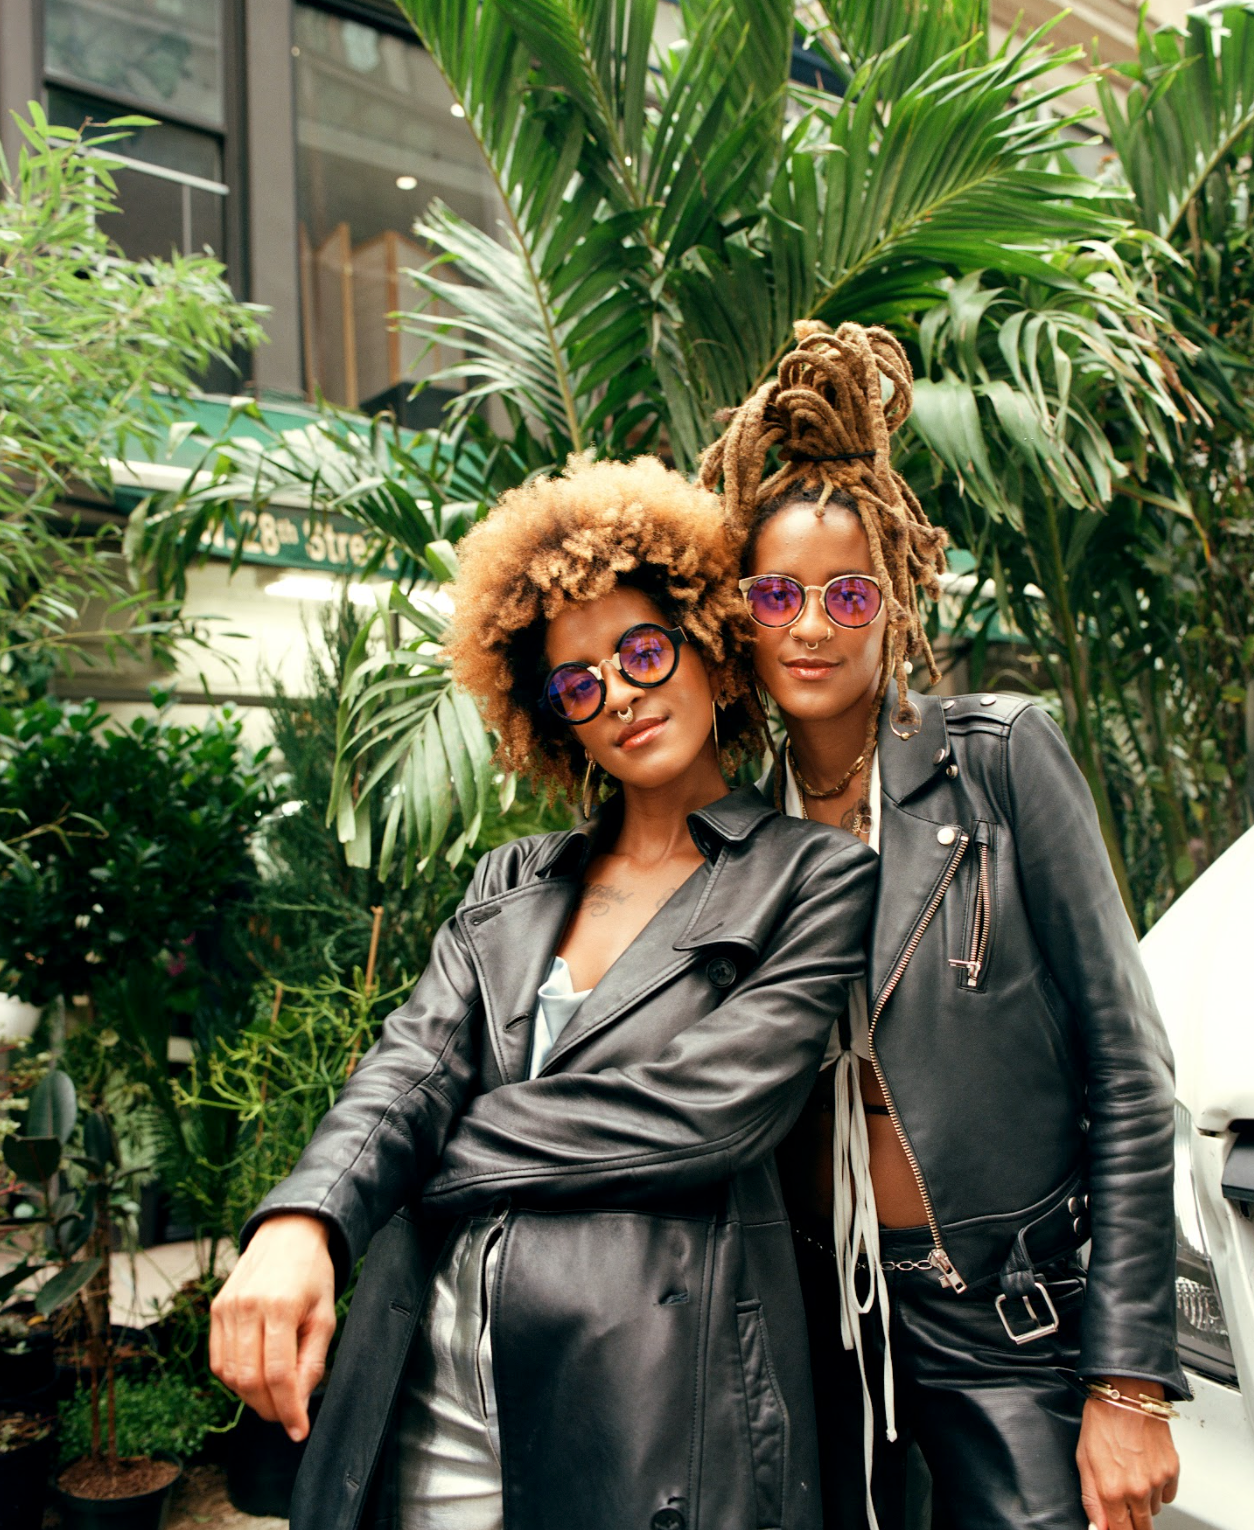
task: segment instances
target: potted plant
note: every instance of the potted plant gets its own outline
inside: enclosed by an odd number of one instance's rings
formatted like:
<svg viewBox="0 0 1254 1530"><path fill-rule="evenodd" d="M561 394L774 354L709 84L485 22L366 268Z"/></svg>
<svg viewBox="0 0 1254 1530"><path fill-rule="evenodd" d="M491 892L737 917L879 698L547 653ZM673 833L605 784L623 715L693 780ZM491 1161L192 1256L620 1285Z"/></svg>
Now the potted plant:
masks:
<svg viewBox="0 0 1254 1530"><path fill-rule="evenodd" d="M170 1493L183 1463L198 1454L222 1411L216 1397L168 1368L141 1380L115 1377L113 1393L113 1427L119 1459L123 1462L145 1461L159 1468L166 1480L148 1493L146 1502L137 1502L136 1495L117 1498L91 1498L80 1492L68 1493L63 1485L58 1492L64 1526L86 1527L107 1524L114 1530L153 1530L163 1522ZM71 1463L90 1464L96 1416L90 1387L81 1387L60 1409L60 1460ZM64 1483L67 1472L59 1473L59 1482Z"/></svg>
<svg viewBox="0 0 1254 1530"><path fill-rule="evenodd" d="M91 1224L84 1248L91 1275L76 1288L87 1332L88 1386L80 1389L72 1403L86 1419L86 1427L73 1437L74 1449L62 1448L62 1459L69 1461L57 1474L56 1489L64 1530L92 1530L106 1522L118 1530L158 1530L166 1515L170 1490L181 1472L179 1461L141 1437L119 1435L118 1391L128 1396L128 1384L117 1377L117 1341L109 1320L110 1265L114 1231L131 1205L131 1183L144 1167L123 1167L114 1127L102 1107L85 1114L82 1127L82 1150L70 1159L84 1174L83 1215Z"/></svg>
<svg viewBox="0 0 1254 1530"><path fill-rule="evenodd" d="M52 1419L20 1413L0 1414L0 1504L4 1504L4 1523L8 1530L39 1530L43 1523L47 1481L54 1447Z"/></svg>
<svg viewBox="0 0 1254 1530"><path fill-rule="evenodd" d="M194 1060L176 1089L183 1108L201 1118L227 1113L238 1128L231 1157L221 1164L215 1189L235 1237L258 1201L289 1173L330 1100L334 1098L378 1033L377 1002L398 999L408 986L380 995L369 959L366 973L355 970L351 988L328 978L313 988L260 992L256 1021L232 1039L220 1038L213 1049ZM286 1517L304 1443L293 1444L280 1424L265 1420L247 1407L225 1440L228 1493L234 1506L245 1513ZM183 1187L187 1193L208 1193L208 1185ZM345 1310L351 1290L342 1294L340 1311ZM311 1398L311 1415L317 1408L319 1396Z"/></svg>
<svg viewBox="0 0 1254 1530"><path fill-rule="evenodd" d="M52 1068L36 1083L25 1102L22 1130L10 1131L3 1139L4 1178L2 1186L12 1206L11 1218L0 1225L4 1245L18 1256L0 1279L0 1411L51 1412L51 1391L55 1376L54 1336L50 1318L73 1299L98 1268L91 1260L74 1261L90 1235L80 1197L59 1184L63 1154L74 1130L78 1113L74 1086L65 1073ZM4 1081L10 1107L14 1080L21 1082L21 1070L5 1068ZM23 1290L53 1269L32 1299Z"/></svg>
<svg viewBox="0 0 1254 1530"><path fill-rule="evenodd" d="M5 1102L8 1131L3 1140L4 1190L13 1214L2 1226L4 1245L19 1255L0 1280L0 1498L16 1527L41 1524L54 1439L55 1343L51 1317L71 1302L98 1271L96 1257L75 1258L89 1240L90 1226L80 1197L60 1184L64 1151L74 1131L78 1113L74 1087L65 1073L26 1061L18 1049L11 1049L0 1084ZM31 1300L21 1290L49 1273ZM13 1130L15 1100L24 1105L19 1129Z"/></svg>

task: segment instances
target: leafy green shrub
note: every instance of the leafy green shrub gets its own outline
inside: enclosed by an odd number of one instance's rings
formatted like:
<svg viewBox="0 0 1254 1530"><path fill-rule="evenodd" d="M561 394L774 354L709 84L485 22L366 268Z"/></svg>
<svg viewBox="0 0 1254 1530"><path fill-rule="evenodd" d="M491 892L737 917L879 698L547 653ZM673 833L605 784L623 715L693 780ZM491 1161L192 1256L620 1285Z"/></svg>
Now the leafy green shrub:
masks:
<svg viewBox="0 0 1254 1530"><path fill-rule="evenodd" d="M240 746L241 724L228 716L197 729L142 716L125 728L110 723L94 700L81 704L44 699L18 709L0 709L0 836L9 851L0 866L0 959L10 991L29 1002L43 1005L60 995L91 993L101 975L153 965L163 956L174 959L187 939L214 922L222 903L245 892L254 877L248 834L271 805L268 785L258 768L265 754L250 759Z"/></svg>
<svg viewBox="0 0 1254 1530"><path fill-rule="evenodd" d="M162 1373L139 1381L118 1376L115 1383L118 1455L122 1458L167 1453L186 1461L198 1453L206 1436L219 1422L220 1406L211 1395L193 1387L180 1377ZM91 1454L92 1435L90 1390L82 1386L59 1409L60 1430L59 1445L60 1459L66 1463Z"/></svg>

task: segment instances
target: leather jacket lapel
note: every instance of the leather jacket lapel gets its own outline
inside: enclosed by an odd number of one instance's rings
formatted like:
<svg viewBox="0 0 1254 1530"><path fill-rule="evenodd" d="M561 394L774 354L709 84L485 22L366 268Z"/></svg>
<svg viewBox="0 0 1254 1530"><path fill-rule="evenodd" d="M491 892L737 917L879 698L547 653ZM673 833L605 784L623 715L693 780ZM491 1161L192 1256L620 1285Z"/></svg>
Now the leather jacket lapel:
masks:
<svg viewBox="0 0 1254 1530"><path fill-rule="evenodd" d="M702 898L711 875L708 864L697 868L607 971L563 1031L540 1072L544 1075L560 1070L564 1059L589 1037L605 1029L673 979L675 974L696 959L691 952L678 950L675 942Z"/></svg>
<svg viewBox="0 0 1254 1530"><path fill-rule="evenodd" d="M880 854L887 867L906 868L911 896L878 898L869 935L868 980L872 1012L941 884L968 831L957 822L942 824L903 812L885 794L881 805Z"/></svg>
<svg viewBox="0 0 1254 1530"><path fill-rule="evenodd" d="M580 880L578 875L539 879L458 913L459 922L471 949L485 1003L487 1033L503 1083L516 1082L527 1078L537 990L547 971L554 951L579 896Z"/></svg>

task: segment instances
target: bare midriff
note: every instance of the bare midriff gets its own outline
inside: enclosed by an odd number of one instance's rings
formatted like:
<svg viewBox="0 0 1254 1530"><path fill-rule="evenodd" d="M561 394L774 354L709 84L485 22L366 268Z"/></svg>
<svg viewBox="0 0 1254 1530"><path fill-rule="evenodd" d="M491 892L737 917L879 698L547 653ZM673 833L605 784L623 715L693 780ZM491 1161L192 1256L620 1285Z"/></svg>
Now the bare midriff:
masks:
<svg viewBox="0 0 1254 1530"><path fill-rule="evenodd" d="M786 1205L793 1220L830 1225L833 1206L834 1069L828 1067L821 1074L799 1118L776 1154ZM926 1211L914 1174L889 1116L869 1112L867 1120L871 1173L879 1223L890 1228L916 1227L927 1223ZM869 1104L884 1104L883 1096L870 1064L860 1059L862 1099Z"/></svg>
<svg viewBox="0 0 1254 1530"><path fill-rule="evenodd" d="M916 1227L928 1222L926 1208L912 1168L890 1116L876 1113L866 1115L871 1176L879 1224L889 1228ZM874 1105L887 1104L870 1062L859 1058L860 1089L864 1103Z"/></svg>

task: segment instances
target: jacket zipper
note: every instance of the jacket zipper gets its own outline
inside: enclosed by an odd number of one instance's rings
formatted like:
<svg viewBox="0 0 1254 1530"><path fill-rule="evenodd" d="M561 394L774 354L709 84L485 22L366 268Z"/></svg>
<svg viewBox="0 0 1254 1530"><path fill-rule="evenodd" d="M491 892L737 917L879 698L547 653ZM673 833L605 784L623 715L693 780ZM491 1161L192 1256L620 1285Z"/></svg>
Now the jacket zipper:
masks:
<svg viewBox="0 0 1254 1530"><path fill-rule="evenodd" d="M981 841L978 845L979 869L969 951L965 958L951 958L949 965L966 969L966 987L977 988L986 957L991 929L992 896L989 869L989 846Z"/></svg>
<svg viewBox="0 0 1254 1530"><path fill-rule="evenodd" d="M874 1041L877 1024L884 1009L950 885L969 845L969 835L962 833L944 873L896 965L890 975L875 1005L869 1025L868 1048L873 1069L883 1094L892 1124L916 1181L934 1244L927 1261L940 1273L942 1286L961 1293L967 1284L953 1264L944 1248L939 1225L917 1158L905 1134L897 1109L875 1051Z"/></svg>

